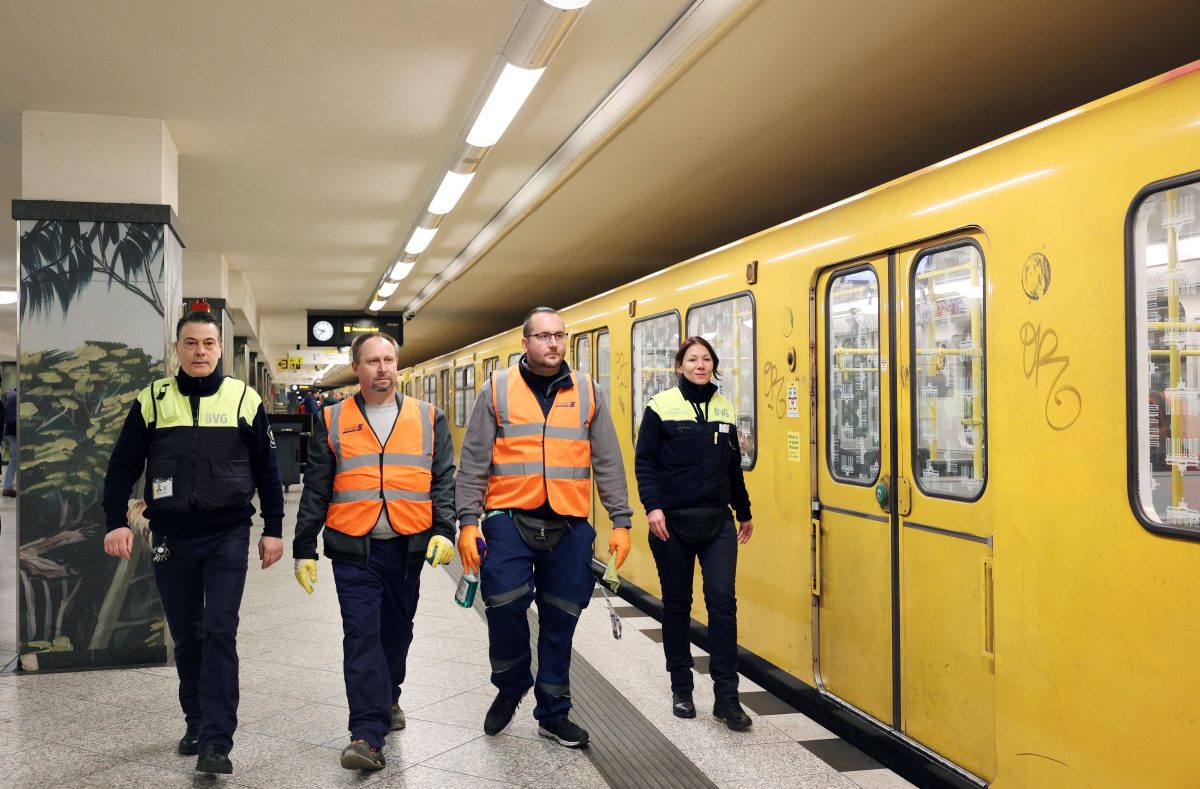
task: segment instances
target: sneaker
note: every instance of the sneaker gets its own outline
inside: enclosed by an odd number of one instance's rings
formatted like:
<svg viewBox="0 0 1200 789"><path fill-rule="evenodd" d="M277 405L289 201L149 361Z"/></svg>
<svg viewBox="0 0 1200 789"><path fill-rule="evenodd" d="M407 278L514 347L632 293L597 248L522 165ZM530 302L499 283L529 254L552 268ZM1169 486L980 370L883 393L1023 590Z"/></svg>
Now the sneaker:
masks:
<svg viewBox="0 0 1200 789"><path fill-rule="evenodd" d="M586 746L589 740L589 735L587 731L573 723L567 718L550 721L544 720L540 722L538 732L540 736L553 739L565 747L579 747Z"/></svg>
<svg viewBox="0 0 1200 789"><path fill-rule="evenodd" d="M383 769L386 765L386 760L381 750L371 746L364 740L356 739L344 748L341 754L340 764L343 768L353 770L366 770L370 771Z"/></svg>
<svg viewBox="0 0 1200 789"><path fill-rule="evenodd" d="M742 708L738 700L734 699L730 701L724 701L718 700L714 703L713 714L716 719L725 723L729 729L736 731L742 731L751 727L752 721Z"/></svg>
<svg viewBox="0 0 1200 789"><path fill-rule="evenodd" d="M228 749L222 746L208 745L199 756L195 768L197 772L217 774L231 774L233 770L232 763L228 756Z"/></svg>
<svg viewBox="0 0 1200 789"><path fill-rule="evenodd" d="M693 701L691 692L673 692L672 710L675 717L691 719L696 717L696 710Z"/></svg>
<svg viewBox="0 0 1200 789"><path fill-rule="evenodd" d="M198 742L198 733L194 731L187 731L183 737L179 740L178 747L178 754L188 756L197 755L199 751Z"/></svg>
<svg viewBox="0 0 1200 789"><path fill-rule="evenodd" d="M11 488L3 489L3 496L8 497L17 497L17 491Z"/></svg>
<svg viewBox="0 0 1200 789"><path fill-rule="evenodd" d="M404 713L398 704L394 704L392 707L392 721L390 729L392 731L396 731L404 729L406 726L406 721Z"/></svg>
<svg viewBox="0 0 1200 789"><path fill-rule="evenodd" d="M521 697L511 697L502 692L497 694L486 715L484 723L485 734L492 736L498 735L508 727L512 720L516 710L521 701Z"/></svg>

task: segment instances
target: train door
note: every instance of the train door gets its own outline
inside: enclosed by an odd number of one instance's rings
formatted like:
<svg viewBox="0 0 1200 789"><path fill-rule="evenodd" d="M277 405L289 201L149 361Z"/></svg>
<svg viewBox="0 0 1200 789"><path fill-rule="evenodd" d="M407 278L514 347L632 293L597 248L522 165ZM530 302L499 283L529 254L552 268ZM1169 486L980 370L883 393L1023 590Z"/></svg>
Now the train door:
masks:
<svg viewBox="0 0 1200 789"><path fill-rule="evenodd" d="M816 670L820 688L887 725L893 722L893 532L888 491L892 474L890 377L889 272L887 258L880 258L822 272L817 285L817 331L814 379L818 382L817 437L817 495L820 505L813 524L817 555L813 583L816 635Z"/></svg>
<svg viewBox="0 0 1200 789"><path fill-rule="evenodd" d="M986 493L986 440L983 239L964 234L945 243L903 249L894 255L830 269L820 275L816 292L817 462L813 585L819 685L823 690L972 774L988 780L994 775L994 676L990 507Z"/></svg>
<svg viewBox="0 0 1200 789"><path fill-rule="evenodd" d="M593 377L595 386L606 404L611 407L612 401L610 385L610 336L607 327L595 330L578 333L573 336L571 363L572 368L587 373ZM604 511L600 504L598 492L593 481L592 519L595 524L603 520ZM597 547L602 543L598 539ZM602 544L607 545L606 539Z"/></svg>

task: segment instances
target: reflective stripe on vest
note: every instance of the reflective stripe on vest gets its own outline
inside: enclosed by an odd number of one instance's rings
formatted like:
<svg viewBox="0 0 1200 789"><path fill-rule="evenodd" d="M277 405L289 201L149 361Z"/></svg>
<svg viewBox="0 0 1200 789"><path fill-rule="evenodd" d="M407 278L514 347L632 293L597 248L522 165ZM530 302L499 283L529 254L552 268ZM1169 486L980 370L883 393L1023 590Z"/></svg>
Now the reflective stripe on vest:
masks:
<svg viewBox="0 0 1200 789"><path fill-rule="evenodd" d="M680 388L676 386L658 393L652 397L648 405L660 418L663 422L676 421L689 422L698 421L695 408L684 396ZM706 418L709 423L719 422L736 424L734 407L730 401L718 392L714 392L706 407L701 404L701 411L706 413Z"/></svg>
<svg viewBox="0 0 1200 789"><path fill-rule="evenodd" d="M485 509L535 509L547 501L555 512L565 516L588 517L591 503L591 465L589 427L595 413L594 390L590 377L577 371L571 373L573 388L560 388L557 392L548 417L544 416L537 398L525 382L517 366L492 373L492 395L497 424L497 436L493 447L489 482L485 500Z"/></svg>
<svg viewBox="0 0 1200 789"><path fill-rule="evenodd" d="M384 506L392 529L401 534L412 534L424 531L432 526L431 491L435 410L430 405L411 397L403 397L396 420L383 446L354 397L321 410L328 432L328 442L335 460L333 492L326 516L326 527L354 536L363 536L373 529Z"/></svg>

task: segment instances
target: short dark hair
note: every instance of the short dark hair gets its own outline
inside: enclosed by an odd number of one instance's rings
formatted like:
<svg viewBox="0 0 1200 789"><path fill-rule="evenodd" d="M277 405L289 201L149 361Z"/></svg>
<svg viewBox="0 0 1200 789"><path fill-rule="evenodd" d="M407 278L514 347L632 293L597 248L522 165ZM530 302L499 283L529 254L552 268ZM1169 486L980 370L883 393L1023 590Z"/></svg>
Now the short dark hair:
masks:
<svg viewBox="0 0 1200 789"><path fill-rule="evenodd" d="M216 327L219 341L223 340L222 333L222 327L220 322L216 315L209 311L195 310L189 312L178 320L176 328L176 337L177 341L181 338L182 330L185 325L189 323L194 323L209 324Z"/></svg>
<svg viewBox="0 0 1200 789"><path fill-rule="evenodd" d="M678 369L681 365L688 350L694 345L701 345L707 350L712 359L712 377L719 380L720 378L718 371L719 363L719 357L711 344L701 336L696 335L689 337L683 341L675 355L675 367Z"/></svg>
<svg viewBox="0 0 1200 789"><path fill-rule="evenodd" d="M383 338L389 341L392 345L395 352L398 356L399 347L395 338L388 334L381 332L368 332L355 336L351 344L351 349L352 361L356 363L359 361L359 356L361 347L367 340L375 338Z"/></svg>
<svg viewBox="0 0 1200 789"><path fill-rule="evenodd" d="M527 315L523 324L523 335L527 337L531 336L533 316L537 314L545 314L558 315L557 310L544 306L540 306L532 309Z"/></svg>

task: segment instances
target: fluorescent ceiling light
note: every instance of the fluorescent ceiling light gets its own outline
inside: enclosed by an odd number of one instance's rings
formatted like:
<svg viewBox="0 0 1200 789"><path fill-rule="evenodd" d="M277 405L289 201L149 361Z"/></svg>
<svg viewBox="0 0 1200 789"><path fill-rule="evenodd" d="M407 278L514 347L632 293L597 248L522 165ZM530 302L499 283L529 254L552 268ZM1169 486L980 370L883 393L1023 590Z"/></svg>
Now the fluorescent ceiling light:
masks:
<svg viewBox="0 0 1200 789"><path fill-rule="evenodd" d="M415 262L398 261L393 267L388 275L389 279L397 282L405 278L412 271L415 266Z"/></svg>
<svg viewBox="0 0 1200 789"><path fill-rule="evenodd" d="M426 249L436 233L438 228L427 228L418 226L415 230L410 240L405 248L405 253L413 255L418 255Z"/></svg>
<svg viewBox="0 0 1200 789"><path fill-rule="evenodd" d="M448 170L428 208L429 213L441 215L449 213L460 199L473 178L475 173L459 173Z"/></svg>
<svg viewBox="0 0 1200 789"><path fill-rule="evenodd" d="M16 290L0 290L0 304L15 304L18 300L18 296Z"/></svg>
<svg viewBox="0 0 1200 789"><path fill-rule="evenodd" d="M468 144L478 147L490 147L498 141L536 84L544 69L526 69L507 62L502 72L466 139Z"/></svg>
<svg viewBox="0 0 1200 789"><path fill-rule="evenodd" d="M563 10L573 10L585 7L591 0L542 0L549 6Z"/></svg>
<svg viewBox="0 0 1200 789"><path fill-rule="evenodd" d="M386 299L392 295L398 287L398 282L386 282L377 290L377 296L382 299Z"/></svg>
<svg viewBox="0 0 1200 789"><path fill-rule="evenodd" d="M386 304L386 300L380 299L375 299L370 305L369 309L373 311L377 311L382 309Z"/></svg>

